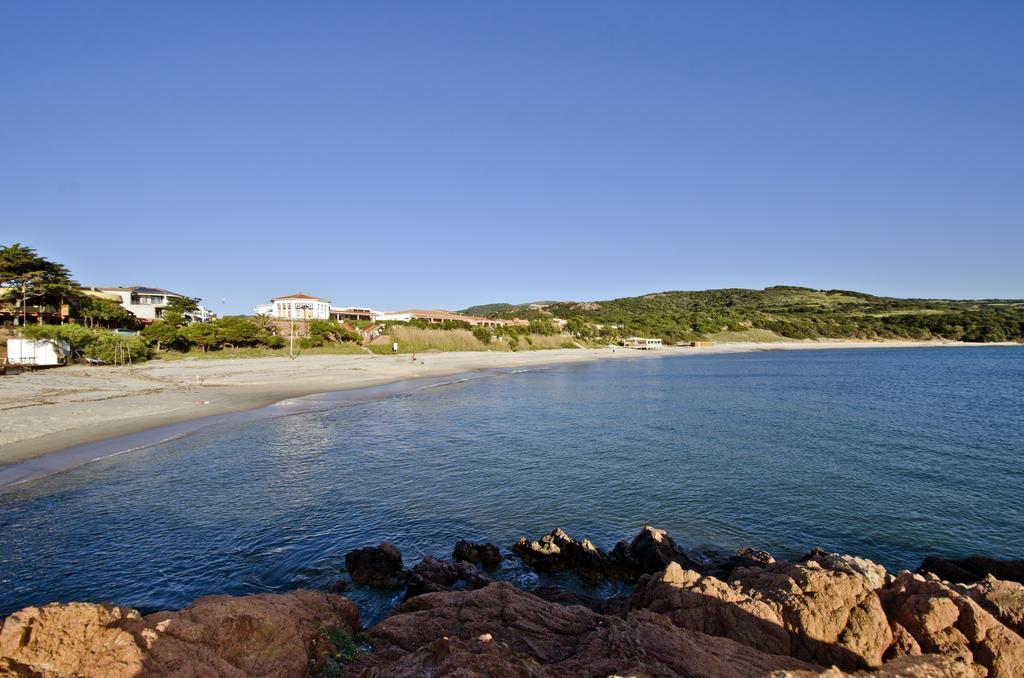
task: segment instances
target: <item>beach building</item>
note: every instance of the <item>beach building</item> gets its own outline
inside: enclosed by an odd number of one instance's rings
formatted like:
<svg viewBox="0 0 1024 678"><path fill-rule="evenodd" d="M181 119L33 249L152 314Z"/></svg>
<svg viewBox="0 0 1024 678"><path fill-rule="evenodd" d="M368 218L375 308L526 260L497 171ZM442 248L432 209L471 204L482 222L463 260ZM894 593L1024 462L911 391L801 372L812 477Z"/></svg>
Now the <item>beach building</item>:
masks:
<svg viewBox="0 0 1024 678"><path fill-rule="evenodd" d="M270 303L257 305L254 309L257 315L263 315L278 320L301 320L322 319L327 320L331 319L331 308L329 299L312 296L303 293L300 293L273 298Z"/></svg>
<svg viewBox="0 0 1024 678"><path fill-rule="evenodd" d="M55 339L39 339L13 338L6 339L6 354L5 363L30 367L47 367L67 364L71 355L70 345L67 341Z"/></svg>
<svg viewBox="0 0 1024 678"><path fill-rule="evenodd" d="M641 350L650 350L662 347L663 344L660 338L629 337L622 340L622 346Z"/></svg>
<svg viewBox="0 0 1024 678"><path fill-rule="evenodd" d="M162 318L163 312L168 306L172 298L185 298L185 295L154 287L139 286L129 287L95 287L83 288L83 292L90 295L118 301L122 307L135 315L138 320L144 323L149 323ZM190 322L207 322L216 318L216 314L200 305L195 312L185 313L185 319Z"/></svg>
<svg viewBox="0 0 1024 678"><path fill-rule="evenodd" d="M331 307L330 312L332 318L341 322L348 320L371 321L375 319L381 313L370 308L362 307Z"/></svg>
<svg viewBox="0 0 1024 678"><path fill-rule="evenodd" d="M378 311L369 307L333 307L329 299L299 293L272 299L270 303L254 306L255 314L266 316L274 320L295 320L328 319L340 322L351 321L371 321L375 323L420 321L431 324L441 324L445 322L464 322L472 326L498 327L508 325L527 325L527 321L518 319L510 320L488 318L461 314L439 309L409 309L398 311Z"/></svg>

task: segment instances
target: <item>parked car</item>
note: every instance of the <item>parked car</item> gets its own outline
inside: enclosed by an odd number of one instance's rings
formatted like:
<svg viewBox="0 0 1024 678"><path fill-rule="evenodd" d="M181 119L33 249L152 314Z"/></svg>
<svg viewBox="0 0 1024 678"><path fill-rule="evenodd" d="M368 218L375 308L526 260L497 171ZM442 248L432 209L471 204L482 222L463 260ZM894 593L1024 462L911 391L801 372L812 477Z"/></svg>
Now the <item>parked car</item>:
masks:
<svg viewBox="0 0 1024 678"><path fill-rule="evenodd" d="M137 331L130 330L126 328L118 328L111 331L114 333L123 336L136 336L141 334Z"/></svg>

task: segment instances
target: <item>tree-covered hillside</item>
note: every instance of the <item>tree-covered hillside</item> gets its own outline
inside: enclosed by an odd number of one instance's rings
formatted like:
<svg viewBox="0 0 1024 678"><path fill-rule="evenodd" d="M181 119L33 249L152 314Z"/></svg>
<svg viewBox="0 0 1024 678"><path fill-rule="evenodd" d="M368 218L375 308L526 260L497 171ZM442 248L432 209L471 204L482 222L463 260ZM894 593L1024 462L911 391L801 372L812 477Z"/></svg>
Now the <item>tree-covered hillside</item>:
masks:
<svg viewBox="0 0 1024 678"><path fill-rule="evenodd" d="M687 292L673 291L597 302L560 302L511 306L492 314L499 317L554 317L568 320L575 331L596 336L657 336L668 342L722 337L835 338L887 339L898 338L921 339L937 338L979 342L1024 341L1024 300L975 300L901 299L840 290L824 291L792 286L775 286L763 290L729 289Z"/></svg>

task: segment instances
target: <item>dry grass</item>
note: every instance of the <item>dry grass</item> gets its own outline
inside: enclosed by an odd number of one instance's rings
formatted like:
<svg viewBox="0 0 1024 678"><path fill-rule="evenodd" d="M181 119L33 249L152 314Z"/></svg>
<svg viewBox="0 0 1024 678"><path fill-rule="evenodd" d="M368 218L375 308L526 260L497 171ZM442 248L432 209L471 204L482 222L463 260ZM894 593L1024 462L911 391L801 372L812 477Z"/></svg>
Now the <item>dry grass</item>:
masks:
<svg viewBox="0 0 1024 678"><path fill-rule="evenodd" d="M393 341L398 341L400 353L422 352L430 350L447 351L482 351L488 349L468 330L461 329L449 330L442 330L424 329L416 327L396 325L391 327L390 332ZM391 352L391 347L386 345L387 352Z"/></svg>
<svg viewBox="0 0 1024 678"><path fill-rule="evenodd" d="M457 352L462 351L511 351L511 342L508 337L498 338L488 344L481 343L469 330L438 330L399 325L394 325L389 329L390 336L386 341L368 346L369 350L378 354L392 354L392 342L397 341L399 345L399 353L413 353L431 351ZM568 348L578 348L571 338L559 335L551 336L533 334L517 338L517 351Z"/></svg>
<svg viewBox="0 0 1024 678"><path fill-rule="evenodd" d="M530 334L520 340L519 345L519 350L538 350L568 348L579 348L576 344L570 337L558 335L550 335Z"/></svg>

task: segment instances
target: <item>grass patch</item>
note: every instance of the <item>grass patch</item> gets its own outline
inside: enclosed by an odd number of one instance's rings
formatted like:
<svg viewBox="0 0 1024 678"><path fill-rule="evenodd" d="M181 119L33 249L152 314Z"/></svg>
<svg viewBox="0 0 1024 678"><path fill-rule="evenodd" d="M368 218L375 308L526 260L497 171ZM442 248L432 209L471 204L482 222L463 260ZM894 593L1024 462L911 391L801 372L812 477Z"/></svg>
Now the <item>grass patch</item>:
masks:
<svg viewBox="0 0 1024 678"><path fill-rule="evenodd" d="M171 351L159 354L155 359L172 361L183 360L214 360L240 358L286 357L290 354L287 348L277 349L272 349L261 347L241 347L243 348L215 350L204 352L197 350L187 352ZM319 347L299 349L296 341L296 353L303 355L346 355L365 354L364 350L357 344L349 343L331 344Z"/></svg>
<svg viewBox="0 0 1024 678"><path fill-rule="evenodd" d="M338 678L345 675L348 665L357 659L362 654L372 652L375 648L375 643L371 637L364 632L360 632L351 637L343 626L337 626L320 631L321 639L328 642L333 650L316 673L321 678Z"/></svg>
<svg viewBox="0 0 1024 678"><path fill-rule="evenodd" d="M521 338L518 344L518 350L540 350L569 348L574 349L578 348L575 342L572 338L560 335L549 335L531 334Z"/></svg>
<svg viewBox="0 0 1024 678"><path fill-rule="evenodd" d="M426 329L410 326L393 325L390 329L391 341L397 341L399 345L399 353L418 353L432 350L437 351L486 351L489 347L480 341L469 330L461 329L442 330ZM370 347L375 353L392 353L390 344L374 345Z"/></svg>

